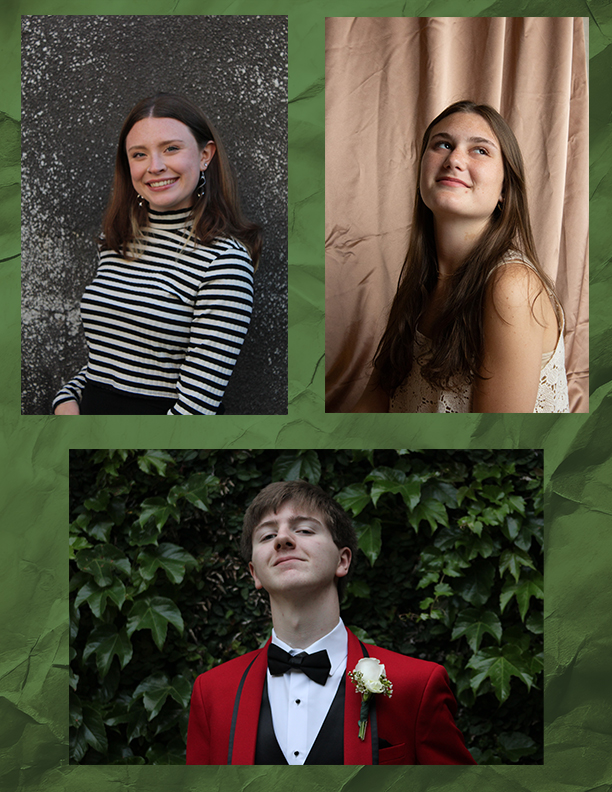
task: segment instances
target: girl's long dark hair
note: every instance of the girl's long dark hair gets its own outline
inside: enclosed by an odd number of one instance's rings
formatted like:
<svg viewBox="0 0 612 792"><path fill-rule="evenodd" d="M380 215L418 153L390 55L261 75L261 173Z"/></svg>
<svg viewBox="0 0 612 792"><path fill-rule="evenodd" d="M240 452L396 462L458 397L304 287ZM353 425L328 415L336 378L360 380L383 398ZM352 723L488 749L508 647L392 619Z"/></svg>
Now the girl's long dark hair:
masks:
<svg viewBox="0 0 612 792"><path fill-rule="evenodd" d="M423 376L435 388L449 389L460 379L471 382L483 366L483 311L488 277L507 251L517 250L534 266L544 286L553 293L554 287L538 262L528 212L523 160L516 138L505 120L492 107L465 100L450 105L430 123L424 135L419 159L416 194L410 242L386 328L374 357L374 368L376 383L389 395L406 379L413 365L413 345L418 321L437 282L437 259L434 235L433 215L422 200L419 189L421 165L433 127L446 117L459 112L477 114L486 120L499 141L504 165L503 202L492 213L488 226L475 246L452 277L448 298L431 332L432 354L422 365Z"/></svg>
<svg viewBox="0 0 612 792"><path fill-rule="evenodd" d="M206 186L201 197L194 196L192 215L192 233L195 240L204 245L211 243L216 237L232 237L243 243L249 251L254 264L259 260L262 244L260 227L246 219L241 212L236 181L230 166L223 144L217 131L201 110L190 100L174 94L159 93L136 104L125 120L119 136L112 193L104 216L101 240L101 246L106 249L117 250L125 257L132 257L134 244L147 221L147 205L140 206L132 183L126 149L126 136L137 122L148 117L176 119L186 125L194 136L201 149L211 140L216 144L216 151L206 172Z"/></svg>

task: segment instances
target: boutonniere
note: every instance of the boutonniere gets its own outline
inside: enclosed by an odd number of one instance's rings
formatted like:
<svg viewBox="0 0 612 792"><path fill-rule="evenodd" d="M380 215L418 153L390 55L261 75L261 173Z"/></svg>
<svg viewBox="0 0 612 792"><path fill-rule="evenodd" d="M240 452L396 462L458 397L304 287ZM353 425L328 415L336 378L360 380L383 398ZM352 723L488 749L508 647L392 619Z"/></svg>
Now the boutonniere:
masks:
<svg viewBox="0 0 612 792"><path fill-rule="evenodd" d="M392 696L393 688L392 683L387 679L384 666L377 658L369 657L363 657L358 661L354 670L349 673L349 677L356 687L356 692L361 693L362 698L359 722L359 738L364 741L370 708L373 694L381 693L389 697Z"/></svg>

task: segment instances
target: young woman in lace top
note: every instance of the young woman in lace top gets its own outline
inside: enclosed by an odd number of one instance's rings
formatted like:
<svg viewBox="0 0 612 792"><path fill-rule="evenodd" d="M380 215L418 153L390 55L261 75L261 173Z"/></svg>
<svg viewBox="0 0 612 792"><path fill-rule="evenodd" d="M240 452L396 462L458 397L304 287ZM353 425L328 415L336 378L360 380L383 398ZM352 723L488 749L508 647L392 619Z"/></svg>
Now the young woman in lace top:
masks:
<svg viewBox="0 0 612 792"><path fill-rule="evenodd" d="M374 372L354 412L569 412L563 341L564 320L562 308L535 252L528 211L522 158L516 138L503 118L493 108L463 100L450 106L432 121L424 135L419 162L411 240L385 330L374 359Z"/></svg>
<svg viewBox="0 0 612 792"><path fill-rule="evenodd" d="M53 403L54 414L215 414L222 412L221 401L250 322L253 297L253 272L262 247L259 227L245 219L240 210L236 185L221 139L202 111L188 99L171 94L157 94L138 103L126 118L119 136L113 190L103 223L97 274L81 300L81 312L88 348L88 362L81 371L57 393Z"/></svg>

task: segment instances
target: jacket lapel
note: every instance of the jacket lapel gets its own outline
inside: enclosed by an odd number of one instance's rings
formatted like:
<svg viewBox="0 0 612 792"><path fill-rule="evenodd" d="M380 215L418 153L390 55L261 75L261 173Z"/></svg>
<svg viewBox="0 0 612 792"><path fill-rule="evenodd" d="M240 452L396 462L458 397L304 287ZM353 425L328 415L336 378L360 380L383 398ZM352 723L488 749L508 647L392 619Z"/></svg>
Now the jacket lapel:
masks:
<svg viewBox="0 0 612 792"><path fill-rule="evenodd" d="M254 765L259 716L267 667L267 650L270 640L266 644L260 651L244 680L239 700L236 720L231 765Z"/></svg>
<svg viewBox="0 0 612 792"><path fill-rule="evenodd" d="M368 725L364 741L360 740L358 736L358 726L361 704L361 697L347 674L354 669L358 661L363 655L358 638L347 628L348 638L348 647L344 726L344 765L372 765L372 735L370 721Z"/></svg>

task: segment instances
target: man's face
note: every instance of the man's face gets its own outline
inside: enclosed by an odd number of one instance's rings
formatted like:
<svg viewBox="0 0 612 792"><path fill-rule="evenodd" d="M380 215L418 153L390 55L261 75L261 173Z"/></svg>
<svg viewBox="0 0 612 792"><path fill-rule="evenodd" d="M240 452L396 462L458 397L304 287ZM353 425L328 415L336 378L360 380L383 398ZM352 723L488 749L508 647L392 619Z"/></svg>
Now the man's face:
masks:
<svg viewBox="0 0 612 792"><path fill-rule="evenodd" d="M350 548L340 548L335 544L322 516L308 508L285 502L276 513L271 512L264 516L254 530L252 540L252 560L248 565L257 589L264 588L270 595L302 591L320 591L331 586L335 587L337 578L347 575L351 558Z"/></svg>

